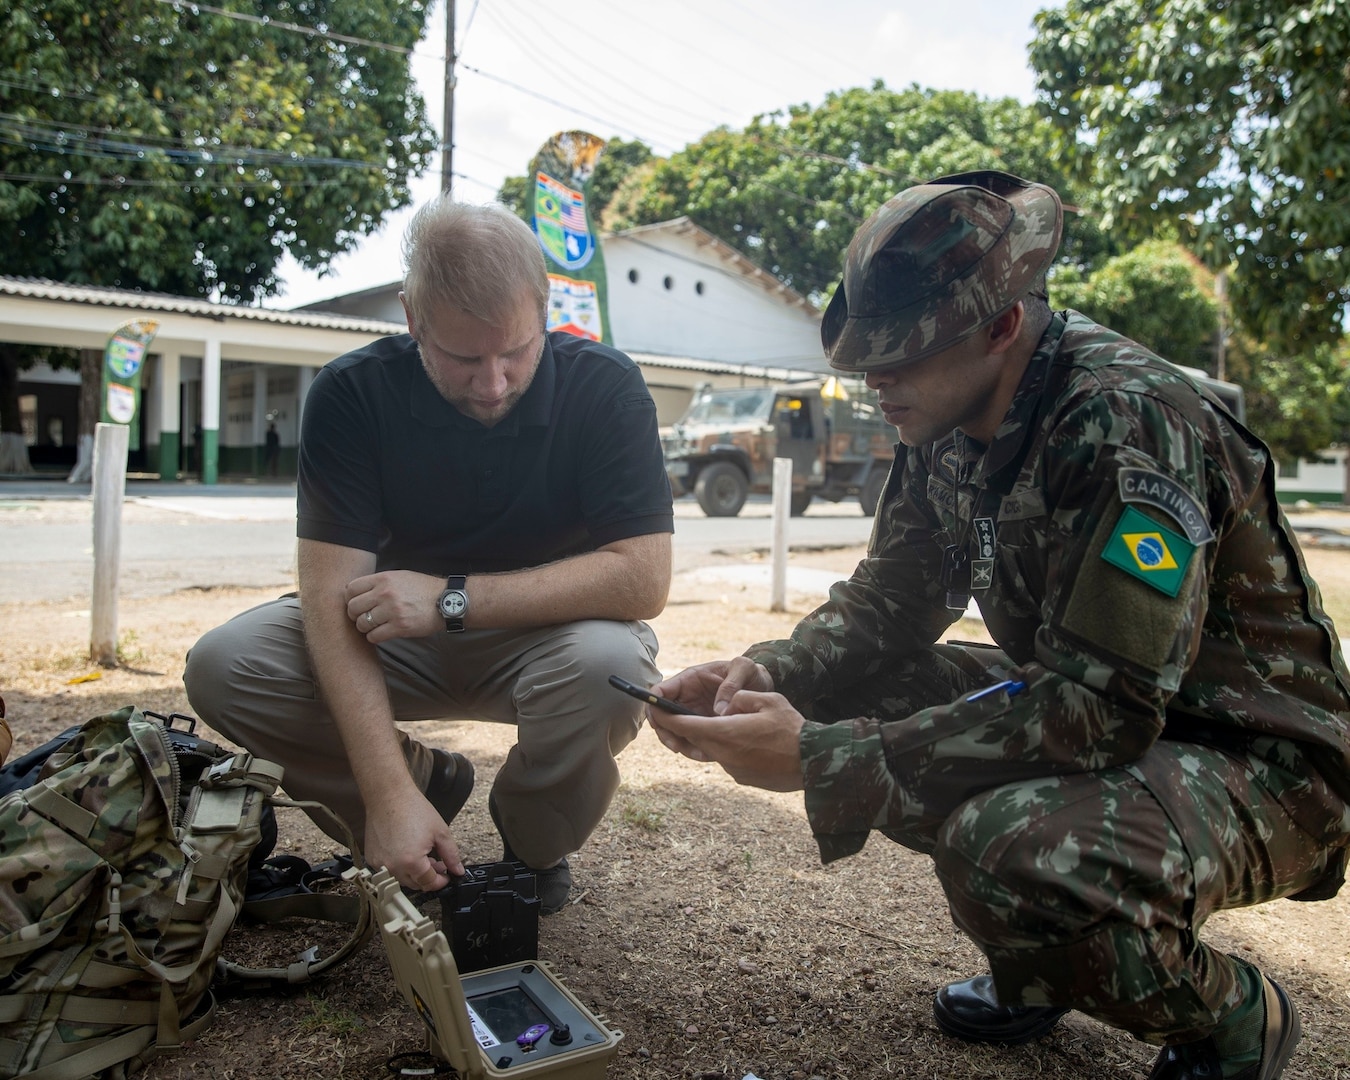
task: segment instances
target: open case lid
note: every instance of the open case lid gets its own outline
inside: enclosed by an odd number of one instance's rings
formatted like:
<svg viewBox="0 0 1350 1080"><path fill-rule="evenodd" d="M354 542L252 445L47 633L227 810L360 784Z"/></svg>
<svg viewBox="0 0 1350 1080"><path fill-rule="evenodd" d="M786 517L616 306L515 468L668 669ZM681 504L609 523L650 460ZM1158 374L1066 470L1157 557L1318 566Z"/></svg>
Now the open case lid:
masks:
<svg viewBox="0 0 1350 1080"><path fill-rule="evenodd" d="M386 868L372 874L368 869L353 867L342 876L356 883L372 906L398 986L427 1028L432 1053L452 1066L463 1080L512 1080L537 1077L552 1080L602 1080L624 1033L606 1029L602 1022L562 985L544 961L505 965L461 977L445 934L415 907ZM484 995L528 984L530 996L553 1022L550 1030L558 1030L566 1040L540 1040L536 1054L523 1053L512 1046L495 1046L482 1024L476 1029L466 996Z"/></svg>

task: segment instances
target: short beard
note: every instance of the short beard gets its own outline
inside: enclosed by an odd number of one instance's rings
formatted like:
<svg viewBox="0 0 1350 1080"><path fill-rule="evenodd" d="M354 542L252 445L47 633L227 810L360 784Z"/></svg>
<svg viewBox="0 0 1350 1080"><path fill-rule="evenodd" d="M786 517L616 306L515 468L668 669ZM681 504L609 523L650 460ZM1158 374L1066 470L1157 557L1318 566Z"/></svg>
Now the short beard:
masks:
<svg viewBox="0 0 1350 1080"><path fill-rule="evenodd" d="M501 409L490 415L485 415L473 406L471 399L464 397L457 397L451 387L444 384L435 368L427 359L419 342L417 343L419 359L428 379L443 399L463 415L487 427L493 427L513 410L532 384L542 358L544 343L543 340L526 382L507 397Z"/></svg>

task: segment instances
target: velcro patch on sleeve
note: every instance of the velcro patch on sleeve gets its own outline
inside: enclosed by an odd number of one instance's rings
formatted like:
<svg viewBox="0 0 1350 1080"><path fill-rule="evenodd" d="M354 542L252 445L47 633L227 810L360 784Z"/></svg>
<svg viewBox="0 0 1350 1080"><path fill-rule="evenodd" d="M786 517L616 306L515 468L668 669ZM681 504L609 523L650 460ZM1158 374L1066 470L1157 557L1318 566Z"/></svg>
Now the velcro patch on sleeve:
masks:
<svg viewBox="0 0 1350 1080"><path fill-rule="evenodd" d="M1101 558L1170 597L1177 597L1196 546L1184 536L1164 527L1131 506L1125 506L1101 554Z"/></svg>
<svg viewBox="0 0 1350 1080"><path fill-rule="evenodd" d="M1071 580L1061 590L1054 619L1064 631L1087 647L1088 656L1109 664L1116 657L1157 675L1167 669L1181 638L1189 639L1188 627L1193 607L1189 589L1202 567L1202 560L1193 556L1198 549L1136 508L1121 505L1114 489L1102 491L1101 515L1091 535L1083 539L1081 560L1074 560Z"/></svg>

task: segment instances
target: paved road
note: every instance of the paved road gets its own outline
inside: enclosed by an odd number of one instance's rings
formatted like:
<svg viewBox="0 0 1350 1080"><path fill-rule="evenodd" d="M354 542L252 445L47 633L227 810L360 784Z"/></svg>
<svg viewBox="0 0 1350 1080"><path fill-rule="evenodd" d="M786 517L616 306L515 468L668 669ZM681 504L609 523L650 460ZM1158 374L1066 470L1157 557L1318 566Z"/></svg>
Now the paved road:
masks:
<svg viewBox="0 0 1350 1080"><path fill-rule="evenodd" d="M295 492L293 485L197 485L131 481L124 504L119 590L126 597L163 594L181 589L229 586L289 586L293 580ZM89 595L92 578L92 506L88 485L67 485L58 481L0 481L0 602L64 599ZM753 550L768 550L771 538L771 506L767 500L753 500L736 519L708 519L689 498L676 503L675 564L678 572L713 563L734 562ZM837 504L819 503L789 523L789 545L796 549L847 546L865 543L871 527L855 501Z"/></svg>

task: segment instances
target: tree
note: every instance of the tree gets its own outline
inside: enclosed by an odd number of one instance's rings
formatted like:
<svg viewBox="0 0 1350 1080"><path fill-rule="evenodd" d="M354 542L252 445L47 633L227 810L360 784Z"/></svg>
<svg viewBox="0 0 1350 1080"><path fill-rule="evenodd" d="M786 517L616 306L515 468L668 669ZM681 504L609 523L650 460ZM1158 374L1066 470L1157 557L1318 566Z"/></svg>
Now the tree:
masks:
<svg viewBox="0 0 1350 1080"><path fill-rule="evenodd" d="M1278 459L1289 461L1314 458L1331 444L1350 445L1350 358L1344 345L1321 344L1294 355L1281 355L1255 344L1246 334L1238 334L1229 352L1230 377L1244 387L1248 426L1267 442Z"/></svg>
<svg viewBox="0 0 1350 1080"><path fill-rule="evenodd" d="M1218 330L1218 310L1213 291L1213 278L1193 255L1174 241L1154 240L1108 260L1087 276L1073 269L1058 272L1051 281L1051 299L1054 307L1070 307L1134 340L1174 363L1199 368L1215 375L1215 346Z"/></svg>
<svg viewBox="0 0 1350 1080"><path fill-rule="evenodd" d="M1160 222L1168 223L1215 268L1236 263L1232 294L1237 317L1249 333L1290 354L1338 338L1350 290L1346 250L1350 240L1350 94L1345 83L1350 51L1350 6L1342 0L1068 0L1062 8L1039 12L1031 56L1042 101L1064 138L1083 190L1099 190L1107 226L1141 239Z"/></svg>
<svg viewBox="0 0 1350 1080"><path fill-rule="evenodd" d="M720 127L669 158L635 168L613 196L605 226L614 230L686 215L801 292L822 297L840 275L843 253L856 227L891 195L914 183L946 173L986 168L1001 169L1046 182L1067 194L1067 178L1055 163L1051 125L1014 99L985 100L969 93L912 88L896 92L880 83L830 94L817 108L804 104L755 118L742 132ZM1072 225L1064 257L1073 262L1090 261L1101 252L1101 236Z"/></svg>
<svg viewBox="0 0 1350 1080"><path fill-rule="evenodd" d="M421 38L429 9L423 0L259 0L240 7L241 19L210 9L145 0L50 0L43 4L7 4L0 18L0 229L13 238L6 251L7 273L250 302L277 291L276 265L287 250L306 268L320 268L378 226L386 213L409 202L408 176L426 170L436 147L423 102L411 79L407 51Z"/></svg>

